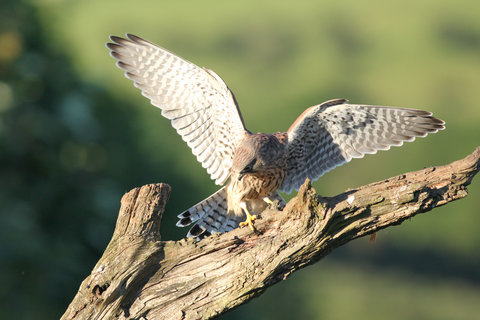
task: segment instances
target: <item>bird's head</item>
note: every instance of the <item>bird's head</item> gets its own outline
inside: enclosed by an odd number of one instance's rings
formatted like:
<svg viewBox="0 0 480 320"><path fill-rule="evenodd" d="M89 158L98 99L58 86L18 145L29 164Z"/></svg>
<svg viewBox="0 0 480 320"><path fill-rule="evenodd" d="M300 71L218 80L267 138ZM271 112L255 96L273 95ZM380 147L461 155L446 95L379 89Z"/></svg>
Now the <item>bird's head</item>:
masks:
<svg viewBox="0 0 480 320"><path fill-rule="evenodd" d="M257 159L256 157L250 158L252 157L249 157L246 162L249 162L244 165L242 165L238 172L238 180L240 180L247 174L251 174L255 173L258 167L257 163Z"/></svg>
<svg viewBox="0 0 480 320"><path fill-rule="evenodd" d="M251 144L242 142L238 147L235 153L233 161L232 169L232 173L233 177L237 177L238 180L240 180L246 175L250 174L254 174L260 170L256 152L255 151Z"/></svg>
<svg viewBox="0 0 480 320"><path fill-rule="evenodd" d="M274 136L266 134L251 134L244 139L238 146L233 159L232 172L240 180L246 175L253 174L253 175L262 173L278 166L278 162L281 157L284 148Z"/></svg>

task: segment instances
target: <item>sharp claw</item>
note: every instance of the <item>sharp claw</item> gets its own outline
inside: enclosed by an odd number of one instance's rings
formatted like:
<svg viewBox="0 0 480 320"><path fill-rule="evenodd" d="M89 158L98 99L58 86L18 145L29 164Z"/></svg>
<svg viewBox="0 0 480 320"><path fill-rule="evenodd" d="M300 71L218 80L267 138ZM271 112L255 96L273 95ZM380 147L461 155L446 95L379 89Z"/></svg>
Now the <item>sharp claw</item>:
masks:
<svg viewBox="0 0 480 320"><path fill-rule="evenodd" d="M246 215L246 220L243 222L239 223L239 225L240 227L249 226L251 230L255 232L256 230L253 224L253 221L257 219L257 216L255 215L251 215L247 208L245 201L240 204L241 207L244 211Z"/></svg>
<svg viewBox="0 0 480 320"><path fill-rule="evenodd" d="M264 202L265 202L270 205L274 205L274 203L269 197L265 197L263 198Z"/></svg>
<svg viewBox="0 0 480 320"><path fill-rule="evenodd" d="M254 215L247 214L247 217L245 221L244 222L240 222L240 227L244 227L248 225L249 226L251 230L255 232L256 230L253 223L257 218L257 217L258 216Z"/></svg>

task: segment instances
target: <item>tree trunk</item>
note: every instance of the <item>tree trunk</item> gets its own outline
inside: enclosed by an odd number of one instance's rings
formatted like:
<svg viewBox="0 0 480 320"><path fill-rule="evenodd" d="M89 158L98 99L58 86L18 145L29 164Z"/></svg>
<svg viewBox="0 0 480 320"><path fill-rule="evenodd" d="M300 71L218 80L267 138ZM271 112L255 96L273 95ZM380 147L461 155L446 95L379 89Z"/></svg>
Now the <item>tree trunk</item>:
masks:
<svg viewBox="0 0 480 320"><path fill-rule="evenodd" d="M161 218L171 190L167 184L152 184L133 189L122 197L119 215L113 236L103 255L91 273L82 283L77 294L61 319L203 319L217 316L258 296L271 286L301 268L317 261L338 247L356 238L371 234L388 226L397 225L419 213L426 212L467 195L466 187L479 170L480 146L471 155L445 166L428 168L394 177L351 190L330 198L317 196L309 181L302 186L296 197L289 201L283 211L268 209L261 214L262 219L255 221L257 232L253 234L249 228L238 228L225 234L216 234L198 242L192 239L183 239L179 241L161 241L159 232Z"/></svg>

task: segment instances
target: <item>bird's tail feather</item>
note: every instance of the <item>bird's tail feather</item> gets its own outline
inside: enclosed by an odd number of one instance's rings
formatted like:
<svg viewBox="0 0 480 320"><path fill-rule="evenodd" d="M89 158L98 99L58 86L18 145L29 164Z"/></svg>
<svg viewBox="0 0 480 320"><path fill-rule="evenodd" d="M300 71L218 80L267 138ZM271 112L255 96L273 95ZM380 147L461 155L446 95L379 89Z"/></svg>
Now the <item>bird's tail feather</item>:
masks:
<svg viewBox="0 0 480 320"><path fill-rule="evenodd" d="M237 217L234 215L228 215L227 212L226 187L223 187L215 193L187 210L178 215L179 220L176 225L179 227L184 227L194 223L193 227L188 231L187 237L195 237L199 239L203 238L211 234L221 232L227 232L237 227L239 222Z"/></svg>

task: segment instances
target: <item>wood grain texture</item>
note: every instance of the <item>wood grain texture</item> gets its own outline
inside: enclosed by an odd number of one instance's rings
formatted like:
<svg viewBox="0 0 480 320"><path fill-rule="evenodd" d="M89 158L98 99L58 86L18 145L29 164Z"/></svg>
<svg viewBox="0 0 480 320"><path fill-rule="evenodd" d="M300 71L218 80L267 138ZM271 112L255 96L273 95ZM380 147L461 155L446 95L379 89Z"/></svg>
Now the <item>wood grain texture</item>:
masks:
<svg viewBox="0 0 480 320"><path fill-rule="evenodd" d="M308 180L282 211L267 209L255 223L258 233L253 233L247 228L236 229L225 234L217 234L196 243L193 239L183 239L179 241L161 241L159 231L161 218L170 193L170 187L165 184L152 184L134 189L124 195L116 227L112 239L101 258L90 274L82 283L77 294L61 319L203 319L217 316L261 294L270 286L287 277L293 272L322 258L336 248L356 238L371 234L388 226L397 225L418 214L467 196L467 187L479 170L480 160L480 146L469 156L445 166L428 168L394 177L345 192L334 197L319 197Z"/></svg>

